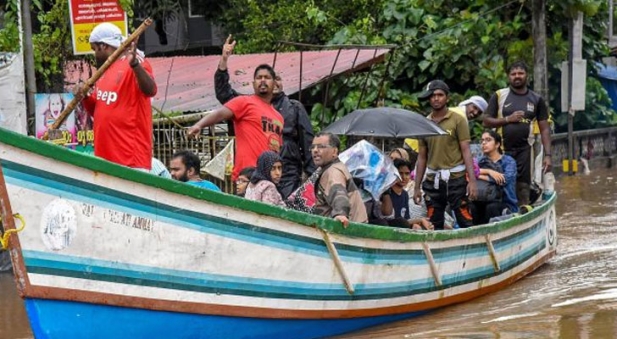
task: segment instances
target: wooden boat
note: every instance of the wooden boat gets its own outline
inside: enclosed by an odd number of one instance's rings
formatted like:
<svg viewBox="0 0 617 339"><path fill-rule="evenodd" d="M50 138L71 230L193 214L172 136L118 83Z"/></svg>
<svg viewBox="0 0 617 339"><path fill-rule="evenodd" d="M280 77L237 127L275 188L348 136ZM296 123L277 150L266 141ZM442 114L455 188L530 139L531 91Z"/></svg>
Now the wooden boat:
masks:
<svg viewBox="0 0 617 339"><path fill-rule="evenodd" d="M11 230L22 225L11 213L19 213L26 225L22 232L10 235L10 249L18 289L24 300L35 338L315 338L339 334L378 324L415 316L501 289L530 273L554 255L556 249L555 196L525 215L497 223L463 230L434 232L409 230L354 224L345 229L333 220L249 201L221 193L204 190L123 167L4 130L0 130L0 161L2 169L0 195L4 227Z"/></svg>

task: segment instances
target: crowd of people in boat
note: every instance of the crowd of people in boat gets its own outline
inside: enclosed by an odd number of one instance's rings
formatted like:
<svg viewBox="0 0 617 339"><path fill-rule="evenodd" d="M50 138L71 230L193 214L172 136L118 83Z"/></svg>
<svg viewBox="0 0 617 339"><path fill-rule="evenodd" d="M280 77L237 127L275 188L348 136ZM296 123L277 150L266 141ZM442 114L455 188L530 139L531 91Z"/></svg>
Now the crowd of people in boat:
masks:
<svg viewBox="0 0 617 339"><path fill-rule="evenodd" d="M527 66L519 61L508 67L509 86L494 93L488 102L479 96L472 97L453 108L449 108L450 87L440 79L429 82L418 98L428 102L432 111L427 117L445 130L448 135L425 137L388 153L394 164L389 166L396 179L377 194L372 183L367 182L357 168L352 171L339 159L340 139L335 135L323 132L314 135L309 117L303 105L284 94L282 77L268 64L258 65L254 70L253 95L240 95L230 86L227 62L236 44L228 37L214 78L216 96L223 106L205 116L186 131L189 138L200 136L203 128L227 121L230 132L236 139L233 179L236 184L237 194L248 199L334 218L347 227L350 221L409 228L424 229L466 228L519 212L521 207L530 205L531 183L531 136L536 121L544 149L543 167L546 172L551 170L550 137L547 106L542 97L527 88ZM151 67L133 46L117 61L97 83L85 102L95 115L95 155L126 166L167 176L165 166L151 159L152 145L151 104L149 98L156 93ZM206 189L220 190L216 185L200 177L200 160L192 151L182 151L173 155L169 168L169 177ZM93 29L90 40L98 64L102 64L115 50L123 39L118 29L102 24ZM482 134L481 145L483 156L474 160L471 155L469 121L480 117L488 129ZM371 157L362 171L374 171ZM111 147L108 141L115 138L125 140L119 148L116 139Z"/></svg>
<svg viewBox="0 0 617 339"><path fill-rule="evenodd" d="M416 181L415 175L418 153L410 139L403 147L394 149L382 156L392 163L397 179L376 199L365 189L363 180L350 171L338 157L340 142L338 137L329 133L320 133L314 139L311 149L318 170L311 175L305 175L306 178L296 190L287 196L279 189L283 172L283 162L280 155L273 151L264 151L258 158L255 166L246 167L239 172L235 182L235 194L246 199L335 218L346 225L351 221L387 226L417 229L435 229L425 201L416 204L413 199ZM486 224L492 219L503 219L519 211L516 189L516 161L501 151L502 141L501 135L492 130L485 130L481 140L482 155L474 160L474 174L478 182L478 192L475 199L468 205L473 225ZM153 167L152 173L211 190L221 191L215 184L200 177L199 157L191 151L185 150L173 155L168 173L164 167ZM444 216L444 230L461 227L451 209Z"/></svg>

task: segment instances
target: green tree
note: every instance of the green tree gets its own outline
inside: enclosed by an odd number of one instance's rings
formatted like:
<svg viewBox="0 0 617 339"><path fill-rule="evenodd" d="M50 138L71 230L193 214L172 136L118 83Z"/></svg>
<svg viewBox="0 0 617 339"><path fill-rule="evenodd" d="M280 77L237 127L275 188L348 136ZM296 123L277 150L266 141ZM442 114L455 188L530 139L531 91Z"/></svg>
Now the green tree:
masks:
<svg viewBox="0 0 617 339"><path fill-rule="evenodd" d="M385 62L363 73L332 81L329 85L328 98L314 92L313 118L316 125L327 124L356 108L385 104L421 111L426 109L417 101L416 94L430 79L442 79L448 82L454 93L451 104L455 104L471 94L478 94L487 98L497 89L506 86L505 66L510 62L521 59L532 65L533 44L531 32L531 10L529 1L467 0L259 0L193 0L191 11L206 13L206 18L217 21L240 40L237 52L272 52L282 40L319 44L395 44L399 47L390 54ZM567 22L578 11L585 12L583 55L590 63L590 74L594 74L593 62L609 54L605 37L608 6L603 0L549 0L547 8L551 103L558 129L562 128L564 117L559 106L560 71L559 66L567 57ZM67 0L33 0L33 11L37 14L35 36L33 40L39 91L57 91L63 88L62 73L65 62L74 58L71 50ZM597 81L589 79L587 93L588 109L576 118L577 128L614 124L617 116L609 107L610 99ZM132 16L132 10L162 20L188 14L188 0L120 0L121 5ZM0 47L15 48L18 35L14 12L16 0L9 0L4 15L4 27L0 32Z"/></svg>
<svg viewBox="0 0 617 339"><path fill-rule="evenodd" d="M0 51L5 52L17 52L19 49L19 29L17 20L18 0L8 0L4 8L0 9L1 22L0 27Z"/></svg>
<svg viewBox="0 0 617 339"><path fill-rule="evenodd" d="M365 96L359 106L375 105L378 100L416 110L423 110L415 95L430 79L444 79L458 95L453 95L451 105L472 94L478 94L488 98L495 90L506 86L505 66L516 60L523 60L533 65L533 45L531 27L531 8L525 2L477 1L473 2L452 0L448 1L392 0L383 3L380 10L359 17L351 24L338 31L329 42L336 43L394 43L400 46L390 57L386 90L381 92L376 88L370 88L369 93L382 93L386 96L380 99L375 95ZM604 35L606 31L607 9L605 2L589 0L554 1L549 4L548 42L550 73L551 107L559 130L563 128L564 117L559 106L560 71L558 66L568 57L567 24L575 9L583 11L587 15L584 28L583 56L590 61L591 76L594 74L592 62L608 55L608 49ZM615 123L617 116L610 108L610 101L606 92L595 79L591 78L587 89L588 109L577 118L577 128L586 128ZM362 76L338 82L340 86L347 86L352 93L337 91L338 97L329 98L333 105L325 109L325 116L334 119L348 112L350 98L356 98ZM381 65L381 72L373 72L374 76L379 77L386 65ZM324 108L317 104L314 108L316 114ZM320 123L329 123L328 119L321 119ZM369 81L368 84L379 84L379 81Z"/></svg>

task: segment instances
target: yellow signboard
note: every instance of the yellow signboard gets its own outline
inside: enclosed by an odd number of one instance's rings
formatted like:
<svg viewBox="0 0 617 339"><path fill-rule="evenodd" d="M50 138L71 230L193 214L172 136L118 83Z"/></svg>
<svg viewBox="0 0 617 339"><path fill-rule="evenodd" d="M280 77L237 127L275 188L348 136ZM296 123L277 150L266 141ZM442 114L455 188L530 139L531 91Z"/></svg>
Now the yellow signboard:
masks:
<svg viewBox="0 0 617 339"><path fill-rule="evenodd" d="M124 36L128 36L127 18L126 14L122 9L117 0L69 0L69 8L71 21L73 49L75 55L89 54L93 53L90 46L89 41L90 34L94 27L103 22L108 22L113 24L120 28Z"/></svg>

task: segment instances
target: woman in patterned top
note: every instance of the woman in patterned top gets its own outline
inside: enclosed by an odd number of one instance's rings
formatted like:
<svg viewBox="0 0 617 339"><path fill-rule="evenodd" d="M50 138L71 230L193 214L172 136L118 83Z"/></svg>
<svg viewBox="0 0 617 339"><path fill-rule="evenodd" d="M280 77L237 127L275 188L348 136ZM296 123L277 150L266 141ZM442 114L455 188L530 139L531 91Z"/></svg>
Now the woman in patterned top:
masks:
<svg viewBox="0 0 617 339"><path fill-rule="evenodd" d="M282 176L282 163L279 155L272 151L264 151L259 157L257 161L257 166L250 180L250 182L246 190L245 198L251 200L259 201L274 205L285 206L281 196L277 189L276 185L279 183Z"/></svg>

